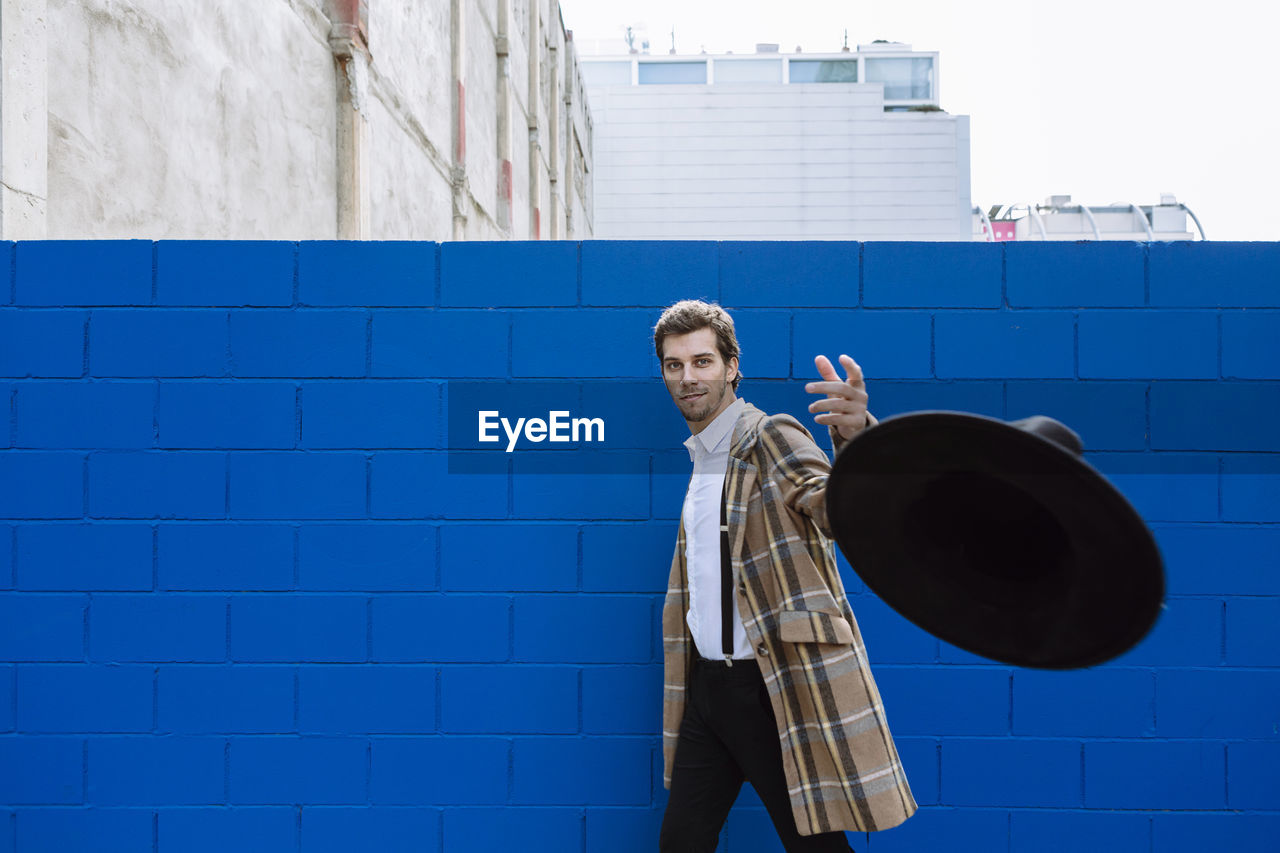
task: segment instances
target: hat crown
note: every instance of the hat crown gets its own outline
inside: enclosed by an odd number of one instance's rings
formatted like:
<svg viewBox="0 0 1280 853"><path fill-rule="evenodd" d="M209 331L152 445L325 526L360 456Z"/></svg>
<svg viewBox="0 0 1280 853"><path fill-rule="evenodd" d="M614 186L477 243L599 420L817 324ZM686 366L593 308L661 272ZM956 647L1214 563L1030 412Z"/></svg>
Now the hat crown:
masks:
<svg viewBox="0 0 1280 853"><path fill-rule="evenodd" d="M1083 444L1079 435L1074 431L1061 422L1043 415L1037 415L1026 418L1008 422L1009 426L1017 428L1043 439L1050 441L1077 456L1081 456L1083 452Z"/></svg>

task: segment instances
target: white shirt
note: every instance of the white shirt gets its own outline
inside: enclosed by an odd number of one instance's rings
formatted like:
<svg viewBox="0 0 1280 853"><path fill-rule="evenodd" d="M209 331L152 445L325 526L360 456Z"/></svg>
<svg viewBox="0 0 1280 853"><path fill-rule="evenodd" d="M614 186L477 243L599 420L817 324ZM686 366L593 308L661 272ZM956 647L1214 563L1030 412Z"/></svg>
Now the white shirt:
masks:
<svg viewBox="0 0 1280 853"><path fill-rule="evenodd" d="M684 442L695 465L683 506L682 515L686 541L685 554L689 585L690 605L686 620L697 649L705 659L723 659L721 631L721 556L720 517L722 492L727 471L733 428L746 402L739 397L701 431ZM749 644L734 594L733 658L751 660L755 656Z"/></svg>

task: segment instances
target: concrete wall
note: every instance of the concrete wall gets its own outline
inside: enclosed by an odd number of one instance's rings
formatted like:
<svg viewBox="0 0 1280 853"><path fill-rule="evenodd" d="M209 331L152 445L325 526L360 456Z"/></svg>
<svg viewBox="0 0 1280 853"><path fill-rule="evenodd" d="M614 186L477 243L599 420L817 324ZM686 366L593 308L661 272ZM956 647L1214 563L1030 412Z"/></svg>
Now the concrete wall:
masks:
<svg viewBox="0 0 1280 853"><path fill-rule="evenodd" d="M0 233L68 238L318 239L345 236L380 239L518 239L591 235L589 194L569 234L561 214L565 192L548 154L527 144L531 127L545 139L583 131L583 120L543 99L530 107L523 81L528 75L530 0L509 0L513 110L509 127L499 125L498 0L458 0L462 26L460 78L465 92L465 156L456 158L450 0L369 0L366 10L367 61L358 73L357 121L368 136L356 152L343 147L338 129L348 117L347 82L329 45L337 0L280 0L173 3L162 0L48 0L47 219L37 226ZM540 25L532 48L546 72L575 80L574 61L554 0L533 0ZM357 232L341 229L340 185L348 172L357 176L355 196L364 208ZM504 219L498 135L510 133L510 170L527 178L512 183L512 216ZM533 231L534 209L541 211L541 234ZM16 137L5 134L5 152L18 146ZM16 101L15 85L4 84Z"/></svg>
<svg viewBox="0 0 1280 853"><path fill-rule="evenodd" d="M336 220L333 61L322 31L323 15L303 2L308 16L280 1L253 4L134 2L110 0L52 0L49 6L49 237L100 237L138 236L215 238L332 235Z"/></svg>
<svg viewBox="0 0 1280 853"><path fill-rule="evenodd" d="M373 152L371 156L372 235L379 239L412 239L452 233L452 209L450 181L451 133L450 7L448 1L405 4L381 2L370 7L369 38L379 82L373 86L370 117ZM493 107L482 103L475 108Z"/></svg>
<svg viewBox="0 0 1280 853"><path fill-rule="evenodd" d="M28 238L46 237L48 182L48 154L47 89L48 53L47 18L44 0L3 0L0 4L0 234Z"/></svg>
<svg viewBox="0 0 1280 853"><path fill-rule="evenodd" d="M1280 244L1148 244L640 243L212 243L0 243L0 415L0 851L300 851L654 851L662 811L660 610L688 467L684 428L659 385L649 330L660 306L687 295L715 298L734 310L743 346L743 397L803 417L813 353L851 351L865 368L874 413L953 408L1009 419L1043 412L1066 421L1152 526L1167 563L1168 604L1153 632L1129 654L1085 672L1031 672L979 659L928 636L885 607L845 566L844 577L921 812L897 830L849 838L857 851L1039 852L1066 850L1271 853L1280 830L1280 562L1280 292L1274 287ZM454 473L441 407L464 380L513 380L539 406L541 379L582 388L595 376L606 421L630 436L638 475L504 473ZM779 849L758 800L746 791L730 817L721 851L755 853Z"/></svg>

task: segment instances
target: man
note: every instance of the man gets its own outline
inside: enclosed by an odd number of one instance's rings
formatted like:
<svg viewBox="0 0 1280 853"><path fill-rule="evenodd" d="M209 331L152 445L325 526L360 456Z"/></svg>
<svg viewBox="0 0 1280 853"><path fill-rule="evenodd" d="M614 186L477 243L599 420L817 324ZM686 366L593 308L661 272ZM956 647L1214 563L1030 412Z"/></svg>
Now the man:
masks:
<svg viewBox="0 0 1280 853"><path fill-rule="evenodd" d="M735 395L741 376L734 322L719 305L684 300L665 310L654 329L654 340L665 384L693 435L686 443L694 462L664 604L664 781L670 792L659 843L663 853L710 852L744 780L758 792L787 851L850 851L843 831L883 830L905 821L916 809L835 563L825 509L825 487L830 464L807 430L789 415L767 415ZM814 359L821 379L805 389L823 396L808 407L831 434L836 451L861 430L873 425L859 365L843 354L844 381L824 355Z"/></svg>

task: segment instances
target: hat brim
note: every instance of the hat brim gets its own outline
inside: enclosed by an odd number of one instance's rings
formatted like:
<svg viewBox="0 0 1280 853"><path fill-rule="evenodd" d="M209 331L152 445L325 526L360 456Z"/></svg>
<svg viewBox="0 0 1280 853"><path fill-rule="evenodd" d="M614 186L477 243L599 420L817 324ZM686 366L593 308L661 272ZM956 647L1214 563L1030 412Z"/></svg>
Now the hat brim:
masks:
<svg viewBox="0 0 1280 853"><path fill-rule="evenodd" d="M1156 621L1164 595L1163 567L1153 537L1133 507L1103 476L1076 455L1050 441L998 420L960 412L919 412L887 419L856 437L838 454L827 487L827 513L836 543L867 586L911 622L955 646L998 661L1027 667L1066 669L1090 666L1117 656L1138 643Z"/></svg>

